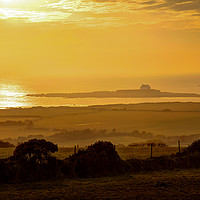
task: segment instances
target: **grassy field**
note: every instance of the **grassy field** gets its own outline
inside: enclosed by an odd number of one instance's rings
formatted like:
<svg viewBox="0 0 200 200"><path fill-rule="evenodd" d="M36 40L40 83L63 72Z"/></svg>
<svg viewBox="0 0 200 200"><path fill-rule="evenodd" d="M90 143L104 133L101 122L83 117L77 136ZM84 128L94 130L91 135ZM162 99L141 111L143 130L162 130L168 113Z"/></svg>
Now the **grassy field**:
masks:
<svg viewBox="0 0 200 200"><path fill-rule="evenodd" d="M13 120L21 120L23 121L27 119L32 120L34 124L34 129L30 130L23 127L0 127L0 138L24 136L35 134L39 134L50 135L54 129L106 129L111 130L115 128L119 131L127 131L129 132L135 130L151 132L155 135L164 135L168 136L177 135L188 135L200 133L200 103L147 103L143 104L112 105L110 105L88 107L78 108L80 107L72 108L64 107L52 108L8 109L0 110L0 121Z"/></svg>
<svg viewBox="0 0 200 200"><path fill-rule="evenodd" d="M140 159L144 159L150 157L150 147L125 147L123 148L116 148L117 151L121 158L125 160L128 159L135 158ZM156 156L169 155L173 153L177 153L178 150L177 147L156 147L154 148L153 149L153 156L158 157ZM74 149L71 147L60 147L58 152L54 153L53 155L60 159L64 159L68 157L74 153ZM12 156L14 149L15 148L1 148L0 151L0 159L10 157L8 156ZM183 147L182 150L184 149Z"/></svg>
<svg viewBox="0 0 200 200"><path fill-rule="evenodd" d="M118 154L119 154L121 158L125 160L134 158L141 159L145 159L150 157L150 147L126 147L124 148L117 148ZM153 149L153 156L156 157L166 155L170 155L174 153L174 154L178 152L178 151L177 147L156 147L154 148ZM180 149L183 150L184 148Z"/></svg>
<svg viewBox="0 0 200 200"><path fill-rule="evenodd" d="M192 169L190 170L185 170L163 171L151 172L140 174L135 174L123 176L99 178L78 179L52 180L44 182L11 184L1 184L0 191L0 199L12 200L29 200L72 199L127 199L148 200L152 199L158 200L162 199L169 200L195 200L200 199L200 169Z"/></svg>

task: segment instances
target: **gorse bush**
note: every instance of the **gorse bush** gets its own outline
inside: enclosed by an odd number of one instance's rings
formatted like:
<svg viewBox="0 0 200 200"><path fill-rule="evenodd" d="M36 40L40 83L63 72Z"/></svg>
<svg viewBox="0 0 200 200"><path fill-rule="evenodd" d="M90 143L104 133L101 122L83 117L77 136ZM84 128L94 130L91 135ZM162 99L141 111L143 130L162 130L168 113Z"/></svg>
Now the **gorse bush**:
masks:
<svg viewBox="0 0 200 200"><path fill-rule="evenodd" d="M51 142L47 142L46 140L42 139L33 139L18 145L14 151L13 156L13 157L15 160L24 161L30 161L34 162L41 163L45 161L50 157L51 153L54 153L59 150L58 149L57 145L56 145Z"/></svg>
<svg viewBox="0 0 200 200"><path fill-rule="evenodd" d="M52 157L51 158L51 154L57 151L58 151L58 146L54 144L43 139L41 140L33 139L26 142L18 145L15 149L13 153L13 156L7 159L1 160L0 165L0 181L3 182L34 181L45 180L49 178L57 177L58 176L59 166L59 162L56 158Z"/></svg>
<svg viewBox="0 0 200 200"><path fill-rule="evenodd" d="M192 142L192 144L183 151L182 154L194 153L195 152L200 152L200 140L196 140Z"/></svg>
<svg viewBox="0 0 200 200"><path fill-rule="evenodd" d="M81 177L95 177L102 176L115 175L123 172L125 168L125 162L121 160L121 159L116 151L114 145L112 144L113 143L100 141L90 146L85 150L81 150L77 153L71 156L64 161L65 165L63 171L66 175L70 176Z"/></svg>

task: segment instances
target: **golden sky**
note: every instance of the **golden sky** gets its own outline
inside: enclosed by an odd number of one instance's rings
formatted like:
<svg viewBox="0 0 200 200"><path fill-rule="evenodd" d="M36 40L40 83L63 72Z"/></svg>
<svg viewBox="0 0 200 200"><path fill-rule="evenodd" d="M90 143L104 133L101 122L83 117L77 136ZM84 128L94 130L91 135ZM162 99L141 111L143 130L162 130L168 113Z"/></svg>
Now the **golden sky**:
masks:
<svg viewBox="0 0 200 200"><path fill-rule="evenodd" d="M81 87L81 81L89 79L113 80L122 79L135 79L142 77L149 79L149 77L188 75L200 74L200 67L199 63L200 51L200 0L106 0L0 0L0 79L16 79L28 81L37 82L53 85L52 80L56 81L61 80L72 80L76 91L86 89ZM87 86L92 89L90 81ZM76 80L81 80L77 84ZM114 83L110 83L114 87Z"/></svg>

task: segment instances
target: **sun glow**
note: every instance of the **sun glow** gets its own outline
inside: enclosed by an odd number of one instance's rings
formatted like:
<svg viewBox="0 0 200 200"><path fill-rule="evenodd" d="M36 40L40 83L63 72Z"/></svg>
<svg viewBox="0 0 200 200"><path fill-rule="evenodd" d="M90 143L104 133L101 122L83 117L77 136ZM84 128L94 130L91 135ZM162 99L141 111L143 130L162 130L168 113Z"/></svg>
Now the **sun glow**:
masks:
<svg viewBox="0 0 200 200"><path fill-rule="evenodd" d="M7 3L17 4L27 2L24 0L0 0L0 2Z"/></svg>
<svg viewBox="0 0 200 200"><path fill-rule="evenodd" d="M8 7L12 5L17 3L17 4L21 1L17 0L18 1L14 0L0 0L0 5L1 3L3 7L4 6ZM22 1L24 0L20 0Z"/></svg>
<svg viewBox="0 0 200 200"><path fill-rule="evenodd" d="M25 106L29 106L26 100L26 92L18 85L6 84L2 84L0 87L0 108L20 107Z"/></svg>
<svg viewBox="0 0 200 200"><path fill-rule="evenodd" d="M14 0L2 0L3 3L10 3Z"/></svg>

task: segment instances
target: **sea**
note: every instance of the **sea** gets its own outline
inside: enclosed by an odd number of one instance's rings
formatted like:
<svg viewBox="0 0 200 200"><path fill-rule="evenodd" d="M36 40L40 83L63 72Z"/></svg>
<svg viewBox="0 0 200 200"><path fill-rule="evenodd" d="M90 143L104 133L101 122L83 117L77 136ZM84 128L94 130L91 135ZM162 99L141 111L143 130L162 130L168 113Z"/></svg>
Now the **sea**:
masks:
<svg viewBox="0 0 200 200"><path fill-rule="evenodd" d="M13 83L0 83L0 109L12 108L16 108L20 107L24 108L31 107L43 106L44 107L56 107L61 106L80 107L84 107L93 105L97 105L120 104L128 104L145 103L168 102L200 102L200 98L196 97L181 97L171 98L167 97L157 98L74 98L52 97L34 97L28 96L26 95L32 93L32 91L26 88L19 84Z"/></svg>

